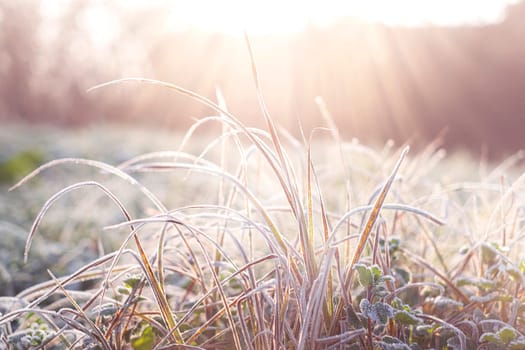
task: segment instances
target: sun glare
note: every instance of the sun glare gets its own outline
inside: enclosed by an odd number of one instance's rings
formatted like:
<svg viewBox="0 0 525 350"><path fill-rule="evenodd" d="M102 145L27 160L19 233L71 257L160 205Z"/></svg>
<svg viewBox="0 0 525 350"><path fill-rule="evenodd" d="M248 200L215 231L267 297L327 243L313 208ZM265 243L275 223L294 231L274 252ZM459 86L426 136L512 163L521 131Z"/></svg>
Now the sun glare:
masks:
<svg viewBox="0 0 525 350"><path fill-rule="evenodd" d="M172 13L169 23L170 29L192 29L236 34L246 30L253 33L263 34L302 31L308 24L325 25L346 17L392 25L411 26L428 25L462 25L497 22L503 17L505 6L514 1L506 0L360 0L328 0L324 1L270 0L261 1L255 0L226 0L218 1L212 0L204 1L172 1Z"/></svg>

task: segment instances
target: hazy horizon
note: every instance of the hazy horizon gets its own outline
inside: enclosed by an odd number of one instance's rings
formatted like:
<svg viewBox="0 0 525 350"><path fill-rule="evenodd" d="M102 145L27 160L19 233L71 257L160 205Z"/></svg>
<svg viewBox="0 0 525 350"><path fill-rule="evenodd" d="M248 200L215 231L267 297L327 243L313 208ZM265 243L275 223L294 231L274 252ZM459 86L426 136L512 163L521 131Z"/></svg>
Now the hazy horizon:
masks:
<svg viewBox="0 0 525 350"><path fill-rule="evenodd" d="M508 1L479 2L478 10L494 6L494 18L500 21L474 25L468 19L463 26L393 26L345 17L320 25L310 22L303 31L250 33L267 105L277 122L289 130L297 130L299 121L306 131L325 125L314 99L321 95L345 137L358 137L364 141L413 140L417 144L426 144L446 129L445 146L464 147L476 152L485 147L495 154L507 154L524 147L521 134L525 108L525 67L521 59L525 54L522 39L525 34L525 2L510 5L503 18L499 12ZM231 112L250 125L260 126L262 121L253 83L248 53L242 36L203 30L176 31L166 26L175 7L164 1L155 1L155 6L143 7L138 0L131 7L123 2L65 1L61 2L28 0L24 2L9 1L0 3L0 20L4 29L0 35L0 120L38 122L69 126L102 121L185 129L196 119L215 113L209 109L167 90L139 84L126 84L88 93L87 89L102 82L129 76L157 79L174 83L215 100L216 90L220 89ZM458 18L471 2L465 1L450 11L450 18ZM278 22L288 15L284 9L268 27L278 29ZM418 11L397 2L400 12ZM211 8L202 7L202 15L214 14ZM321 3L307 2L312 9ZM222 3L226 9L236 1ZM271 4L265 16L272 16ZM444 10L452 3L442 2Z"/></svg>

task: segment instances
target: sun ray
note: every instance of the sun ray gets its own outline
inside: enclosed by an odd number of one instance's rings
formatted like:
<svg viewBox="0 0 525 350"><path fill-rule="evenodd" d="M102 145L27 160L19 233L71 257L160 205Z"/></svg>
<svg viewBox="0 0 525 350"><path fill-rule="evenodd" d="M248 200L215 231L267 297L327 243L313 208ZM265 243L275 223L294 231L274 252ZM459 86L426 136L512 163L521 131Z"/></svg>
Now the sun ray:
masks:
<svg viewBox="0 0 525 350"><path fill-rule="evenodd" d="M345 0L307 1L291 0L285 1L275 0L257 1L230 0L216 1L197 0L195 1L175 1L169 2L172 12L168 26L174 30L187 30L215 31L231 34L241 34L245 30L258 34L269 34L297 32L312 24L321 25L331 24L342 18L348 18L399 26L442 25L450 26L470 24L491 23L499 21L503 18L506 6L516 1L514 0L485 0L481 1L467 0L458 1L452 0L399 0L395 1L383 0Z"/></svg>

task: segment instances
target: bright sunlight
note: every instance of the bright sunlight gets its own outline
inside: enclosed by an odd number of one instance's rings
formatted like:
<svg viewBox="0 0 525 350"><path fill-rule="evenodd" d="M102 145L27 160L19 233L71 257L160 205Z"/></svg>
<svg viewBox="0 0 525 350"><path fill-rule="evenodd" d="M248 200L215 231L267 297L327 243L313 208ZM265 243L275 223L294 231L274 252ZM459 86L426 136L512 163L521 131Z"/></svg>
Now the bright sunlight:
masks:
<svg viewBox="0 0 525 350"><path fill-rule="evenodd" d="M430 25L444 25L448 26L497 22L503 17L505 8L513 0L400 0L396 1L382 0L348 0L306 1L292 0L288 1L270 0L262 1L254 0L250 1L234 0L212 1L200 0L202 1L182 1L170 2L173 11L169 26L173 29L190 29L236 34L246 29L252 33L263 34L290 33L303 30L308 24L324 25L331 24L346 17L392 25L411 26Z"/></svg>
<svg viewBox="0 0 525 350"><path fill-rule="evenodd" d="M0 350L29 349L81 350L228 349L240 350L427 349L525 349L525 193L524 92L525 82L525 0L382 0L279 0L0 0Z"/></svg>

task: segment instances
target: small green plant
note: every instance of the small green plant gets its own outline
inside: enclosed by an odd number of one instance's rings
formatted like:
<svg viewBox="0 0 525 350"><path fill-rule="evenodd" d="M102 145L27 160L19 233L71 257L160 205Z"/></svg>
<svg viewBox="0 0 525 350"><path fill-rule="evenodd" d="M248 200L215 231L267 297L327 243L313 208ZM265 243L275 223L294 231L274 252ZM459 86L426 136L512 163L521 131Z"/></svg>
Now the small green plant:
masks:
<svg viewBox="0 0 525 350"><path fill-rule="evenodd" d="M45 157L40 151L33 149L22 151L4 160L0 159L0 183L12 182L18 180L26 174L45 161Z"/></svg>

